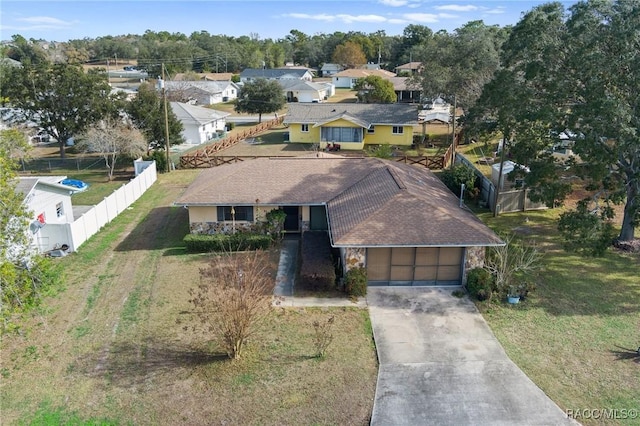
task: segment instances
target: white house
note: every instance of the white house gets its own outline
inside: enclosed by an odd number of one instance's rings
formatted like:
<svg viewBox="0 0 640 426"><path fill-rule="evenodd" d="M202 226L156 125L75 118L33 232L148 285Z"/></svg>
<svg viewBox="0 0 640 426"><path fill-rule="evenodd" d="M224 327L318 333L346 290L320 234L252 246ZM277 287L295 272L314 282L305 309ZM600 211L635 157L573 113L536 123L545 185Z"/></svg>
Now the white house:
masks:
<svg viewBox="0 0 640 426"><path fill-rule="evenodd" d="M187 144L200 144L218 137L220 133L224 132L226 123L226 117L232 114L203 107L177 102L171 102L171 106L172 110L176 116L182 123L184 128L182 134Z"/></svg>
<svg viewBox="0 0 640 426"><path fill-rule="evenodd" d="M210 105L229 101L237 98L239 90L239 86L231 81L167 81L165 87L169 93L173 92L193 104L198 105Z"/></svg>
<svg viewBox="0 0 640 426"><path fill-rule="evenodd" d="M283 92L288 102L323 102L327 100L335 94L335 87L330 83L317 83L300 80L279 80L278 82L283 89Z"/></svg>
<svg viewBox="0 0 640 426"><path fill-rule="evenodd" d="M379 76L386 79L397 76L393 73L385 70L377 69L348 69L335 74L332 78L333 83L336 88L353 88L359 78L365 78L372 75Z"/></svg>
<svg viewBox="0 0 640 426"><path fill-rule="evenodd" d="M306 68L285 68L271 69L265 68L255 69L247 68L240 73L240 81L244 83L256 80L262 78L269 80L280 80L295 79L299 80L312 81L314 75Z"/></svg>
<svg viewBox="0 0 640 426"><path fill-rule="evenodd" d="M67 176L41 176L39 177L20 177L16 189L24 195L24 203L27 209L32 215L28 233L32 239L32 244L42 253L64 245L71 246L71 241L65 227L57 226L74 222L74 214L71 199L71 195L76 189L59 183Z"/></svg>
<svg viewBox="0 0 640 426"><path fill-rule="evenodd" d="M340 64L330 63L324 63L320 70L322 78L323 77L329 77L333 76L339 72L343 71L344 68Z"/></svg>

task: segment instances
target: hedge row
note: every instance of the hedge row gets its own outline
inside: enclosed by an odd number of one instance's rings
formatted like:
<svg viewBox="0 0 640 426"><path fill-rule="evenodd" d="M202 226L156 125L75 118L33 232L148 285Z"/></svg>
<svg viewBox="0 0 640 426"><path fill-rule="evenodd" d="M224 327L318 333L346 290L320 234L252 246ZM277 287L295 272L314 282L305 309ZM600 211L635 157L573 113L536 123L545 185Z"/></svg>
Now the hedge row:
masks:
<svg viewBox="0 0 640 426"><path fill-rule="evenodd" d="M332 257L330 244L327 232L304 232L302 239L302 243L300 275L300 286L305 289L315 291L326 291L335 289L336 275Z"/></svg>
<svg viewBox="0 0 640 426"><path fill-rule="evenodd" d="M245 233L238 233L234 234L213 234L209 235L205 234L189 234L184 237L183 241L186 246L188 252L208 252L231 251L237 251L263 249L269 248L272 242L272 238L268 235L264 235Z"/></svg>

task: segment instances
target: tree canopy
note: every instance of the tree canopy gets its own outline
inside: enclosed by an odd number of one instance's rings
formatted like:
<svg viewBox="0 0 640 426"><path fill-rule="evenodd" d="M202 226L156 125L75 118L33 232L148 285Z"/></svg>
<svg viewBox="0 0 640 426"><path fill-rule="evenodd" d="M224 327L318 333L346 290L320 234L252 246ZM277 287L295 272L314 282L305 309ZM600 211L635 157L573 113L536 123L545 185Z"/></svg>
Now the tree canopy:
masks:
<svg viewBox="0 0 640 426"><path fill-rule="evenodd" d="M151 83L144 83L139 87L137 96L127 104L125 110L134 124L145 135L148 145L154 149L164 149L166 146L166 135L164 109L164 103L160 95ZM182 135L183 125L177 118L169 105L167 113L169 132L169 145L171 146L180 144L184 142Z"/></svg>
<svg viewBox="0 0 640 426"><path fill-rule="evenodd" d="M332 57L332 62L343 65L346 68L356 68L367 63L367 59L360 45L352 41L348 41L336 47Z"/></svg>
<svg viewBox="0 0 640 426"><path fill-rule="evenodd" d="M397 99L392 82L375 75L371 75L364 78L359 78L353 88L358 91L358 97L359 101L367 103L394 103Z"/></svg>
<svg viewBox="0 0 640 426"><path fill-rule="evenodd" d="M25 135L16 129L0 130L0 317L2 321L0 332L6 331L10 327L12 317L16 312L25 311L39 302L39 293L42 287L56 282L60 278L47 260L37 254L29 237L29 222L31 218L31 213L27 211L24 201L24 195L16 190L17 180L16 170L18 165L11 153L17 151L25 152L29 147Z"/></svg>
<svg viewBox="0 0 640 426"><path fill-rule="evenodd" d="M640 91L640 73L633 71L640 69L640 39L638 35L640 24L637 3L633 0L618 0L614 2L589 0L577 3L567 11L560 3L544 4L527 13L514 28L504 45L501 59L502 69L484 89L477 107L486 113L480 119L493 118L508 140L513 139L511 152L515 161L530 168L531 172L524 175L525 182L532 191L532 197L553 206L561 202L569 192L571 184L566 177L577 176L589 195L575 211L567 213L575 224L579 222L605 236L609 229L586 217L596 215L601 222L614 218L614 204L624 204L622 223L618 241L632 240L640 217ZM575 161L560 164L550 154L562 131L573 136ZM567 238L583 239L583 245L602 244L606 240L570 226L564 221L563 229Z"/></svg>
<svg viewBox="0 0 640 426"><path fill-rule="evenodd" d="M259 122L261 122L262 114L276 112L284 106L286 101L283 92L282 88L278 82L274 80L269 80L261 78L245 83L241 90L239 96L236 100L235 111L241 113L258 114L259 118Z"/></svg>
<svg viewBox="0 0 640 426"><path fill-rule="evenodd" d="M87 73L78 65L42 63L36 67L25 67L16 75L17 79L11 87L7 89L14 106L21 108L25 111L27 117L38 123L49 135L58 140L61 158L65 158L65 147L68 140L81 133L90 125L98 121L110 112L114 112L114 103L109 98L110 89L105 75L97 73Z"/></svg>

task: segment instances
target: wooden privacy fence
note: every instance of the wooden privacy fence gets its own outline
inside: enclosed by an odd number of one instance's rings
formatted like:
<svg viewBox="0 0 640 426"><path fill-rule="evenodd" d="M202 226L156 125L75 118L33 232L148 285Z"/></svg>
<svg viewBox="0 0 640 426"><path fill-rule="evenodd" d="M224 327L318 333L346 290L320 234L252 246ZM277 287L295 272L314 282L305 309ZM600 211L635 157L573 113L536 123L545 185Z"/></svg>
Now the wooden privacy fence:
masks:
<svg viewBox="0 0 640 426"><path fill-rule="evenodd" d="M402 156L394 157L395 161L402 162L406 164L422 166L432 170L440 170L446 168L450 164L451 158L451 147L449 147L444 154L438 154L430 156Z"/></svg>
<svg viewBox="0 0 640 426"><path fill-rule="evenodd" d="M203 168L212 167L218 165L216 158L217 153L234 145L241 141L256 135L282 123L285 117L278 117L278 118L264 122L250 128L226 137L223 139L210 145L208 145L194 152L182 155L180 158L180 168Z"/></svg>

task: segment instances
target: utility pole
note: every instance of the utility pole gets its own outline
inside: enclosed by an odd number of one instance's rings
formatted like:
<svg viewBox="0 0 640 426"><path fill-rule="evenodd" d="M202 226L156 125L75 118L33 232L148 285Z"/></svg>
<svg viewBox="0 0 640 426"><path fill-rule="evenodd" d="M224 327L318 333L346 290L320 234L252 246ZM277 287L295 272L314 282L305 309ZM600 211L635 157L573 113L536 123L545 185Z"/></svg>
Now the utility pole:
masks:
<svg viewBox="0 0 640 426"><path fill-rule="evenodd" d="M452 118L452 151L451 164L451 168L453 168L455 163L456 143L456 121L457 99L455 93L454 95L454 102Z"/></svg>
<svg viewBox="0 0 640 426"><path fill-rule="evenodd" d="M167 168L167 172L171 172L170 147L169 137L168 114L168 106L166 94L165 75L165 67L163 62L161 66L162 95L164 108L165 130L165 143Z"/></svg>

